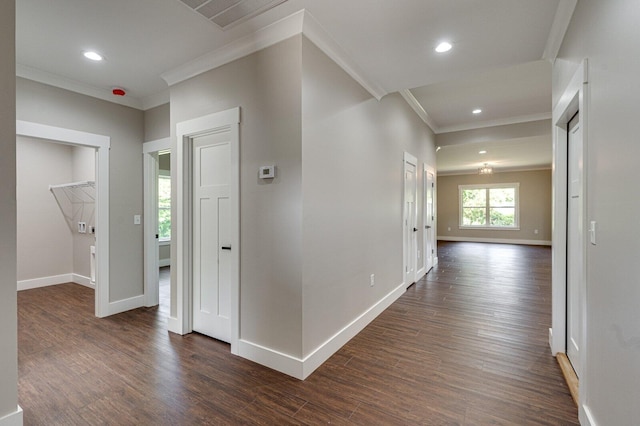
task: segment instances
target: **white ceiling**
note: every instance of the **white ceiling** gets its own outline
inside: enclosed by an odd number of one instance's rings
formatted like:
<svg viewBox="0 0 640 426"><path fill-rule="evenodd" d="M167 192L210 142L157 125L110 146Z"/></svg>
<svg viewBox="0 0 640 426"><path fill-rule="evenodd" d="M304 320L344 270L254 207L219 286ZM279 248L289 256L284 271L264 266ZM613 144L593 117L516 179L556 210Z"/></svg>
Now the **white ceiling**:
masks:
<svg viewBox="0 0 640 426"><path fill-rule="evenodd" d="M17 0L17 74L25 77L143 109L168 101L167 83L160 77L195 59L229 45L305 8L364 78L383 94L409 89L424 109L434 130L438 132L550 115L550 66L542 57L552 57L566 29L566 7L575 0L395 0L289 0L262 14L223 30L178 0ZM103 63L91 63L80 54L87 50L97 50L107 58ZM455 48L447 54L436 54L433 49L443 38L451 41ZM127 89L127 98L111 98L110 91L115 86ZM484 109L481 117L472 117L469 110L477 107Z"/></svg>

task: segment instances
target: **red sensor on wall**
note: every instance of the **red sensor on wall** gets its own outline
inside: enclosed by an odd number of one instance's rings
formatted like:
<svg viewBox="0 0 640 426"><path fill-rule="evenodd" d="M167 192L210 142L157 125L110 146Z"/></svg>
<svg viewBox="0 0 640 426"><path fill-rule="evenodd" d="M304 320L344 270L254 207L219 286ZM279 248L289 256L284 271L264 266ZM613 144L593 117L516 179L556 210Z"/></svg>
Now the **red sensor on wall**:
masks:
<svg viewBox="0 0 640 426"><path fill-rule="evenodd" d="M113 95L118 96L125 96L126 94L125 90L121 88L113 88L112 91Z"/></svg>

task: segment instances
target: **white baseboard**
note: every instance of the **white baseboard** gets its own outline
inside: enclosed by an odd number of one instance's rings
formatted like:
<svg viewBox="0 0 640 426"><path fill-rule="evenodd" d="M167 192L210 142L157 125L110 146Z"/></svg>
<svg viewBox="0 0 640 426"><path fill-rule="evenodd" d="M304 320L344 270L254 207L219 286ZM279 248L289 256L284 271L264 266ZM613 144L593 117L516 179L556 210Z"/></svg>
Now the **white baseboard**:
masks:
<svg viewBox="0 0 640 426"><path fill-rule="evenodd" d="M531 245L550 246L552 245L552 241L540 240L508 239L488 238L463 237L448 236L437 236L437 240L444 241L472 242L496 243L501 244Z"/></svg>
<svg viewBox="0 0 640 426"><path fill-rule="evenodd" d="M134 309L136 309L144 306L144 295L141 295L126 299L118 301L109 303L108 315L113 315Z"/></svg>
<svg viewBox="0 0 640 426"><path fill-rule="evenodd" d="M406 291L406 284L402 283L362 314L322 344L308 355L302 359L291 356L245 340L239 340L239 356L266 366L304 381L307 377L357 334L394 302Z"/></svg>
<svg viewBox="0 0 640 426"><path fill-rule="evenodd" d="M73 273L72 276L73 277L72 281L75 283L95 290L95 283L92 283L90 277L86 277L78 274Z"/></svg>
<svg viewBox="0 0 640 426"><path fill-rule="evenodd" d="M299 358L291 356L257 344L255 343L240 339L238 342L238 355L243 358L247 359L270 368L301 380L304 380L304 374L303 361Z"/></svg>
<svg viewBox="0 0 640 426"><path fill-rule="evenodd" d="M17 282L17 289L18 291L31 289L72 282L73 282L73 274L69 273L70 274L64 274L53 276L30 279L26 280L22 280Z"/></svg>
<svg viewBox="0 0 640 426"><path fill-rule="evenodd" d="M160 267L171 266L171 259L169 258L165 259L160 259L158 264L159 266Z"/></svg>
<svg viewBox="0 0 640 426"><path fill-rule="evenodd" d="M18 405L17 410L14 412L4 416L0 418L0 426L23 426L23 412L22 408Z"/></svg>
<svg viewBox="0 0 640 426"><path fill-rule="evenodd" d="M549 328L549 330L548 334L550 350L551 350L553 356L555 357L556 355L553 351L553 329L551 328Z"/></svg>
<svg viewBox="0 0 640 426"><path fill-rule="evenodd" d="M167 319L167 325L168 331L177 334L181 335L183 334L181 329L180 324L177 318L169 316Z"/></svg>
<svg viewBox="0 0 640 426"><path fill-rule="evenodd" d="M17 290L19 291L44 287L72 282L90 288L95 289L95 283L91 282L90 278L74 273L67 274L64 274L53 276L17 281Z"/></svg>
<svg viewBox="0 0 640 426"><path fill-rule="evenodd" d="M582 424L586 426L597 426L597 424L588 406L583 404L580 411L579 419L581 423Z"/></svg>

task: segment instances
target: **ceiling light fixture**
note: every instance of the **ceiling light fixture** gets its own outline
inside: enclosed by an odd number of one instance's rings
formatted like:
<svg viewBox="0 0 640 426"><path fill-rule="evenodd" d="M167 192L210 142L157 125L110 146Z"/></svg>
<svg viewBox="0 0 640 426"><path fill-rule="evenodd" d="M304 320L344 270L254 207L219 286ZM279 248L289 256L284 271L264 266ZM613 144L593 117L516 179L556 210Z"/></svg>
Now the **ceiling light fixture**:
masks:
<svg viewBox="0 0 640 426"><path fill-rule="evenodd" d="M439 44L438 45L435 49L436 52L440 53L444 53L450 51L452 48L452 44L448 42L444 41Z"/></svg>
<svg viewBox="0 0 640 426"><path fill-rule="evenodd" d="M493 168L488 165L488 163L484 163L484 166L480 167L478 170L478 174L482 175L486 175L494 173L493 172Z"/></svg>
<svg viewBox="0 0 640 426"><path fill-rule="evenodd" d="M93 61L101 61L104 59L103 56L94 51L87 51L83 53L84 57Z"/></svg>
<svg viewBox="0 0 640 426"><path fill-rule="evenodd" d="M478 108L479 109L474 109L472 112L472 113L477 115L478 114L482 113L482 110Z"/></svg>
<svg viewBox="0 0 640 426"><path fill-rule="evenodd" d="M483 150L479 151L479 155L480 153L482 155L487 153L487 151L486 150Z"/></svg>
<svg viewBox="0 0 640 426"><path fill-rule="evenodd" d="M437 146L436 148L436 152L440 151L442 148L441 146Z"/></svg>

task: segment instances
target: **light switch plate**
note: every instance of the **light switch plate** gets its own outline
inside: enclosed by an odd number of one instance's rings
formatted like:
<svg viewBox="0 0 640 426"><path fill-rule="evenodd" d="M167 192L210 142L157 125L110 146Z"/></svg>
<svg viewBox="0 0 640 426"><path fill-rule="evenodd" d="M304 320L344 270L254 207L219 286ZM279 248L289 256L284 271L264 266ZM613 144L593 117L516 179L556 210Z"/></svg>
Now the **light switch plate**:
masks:
<svg viewBox="0 0 640 426"><path fill-rule="evenodd" d="M591 221L590 224L589 230L590 242L592 245L596 245L596 221Z"/></svg>
<svg viewBox="0 0 640 426"><path fill-rule="evenodd" d="M140 225L141 223L141 215L134 215L134 224L136 225Z"/></svg>
<svg viewBox="0 0 640 426"><path fill-rule="evenodd" d="M266 179L275 178L275 166L271 165L272 166L261 166L259 170L259 175L260 179Z"/></svg>

